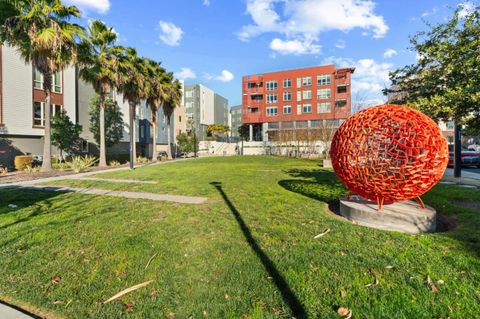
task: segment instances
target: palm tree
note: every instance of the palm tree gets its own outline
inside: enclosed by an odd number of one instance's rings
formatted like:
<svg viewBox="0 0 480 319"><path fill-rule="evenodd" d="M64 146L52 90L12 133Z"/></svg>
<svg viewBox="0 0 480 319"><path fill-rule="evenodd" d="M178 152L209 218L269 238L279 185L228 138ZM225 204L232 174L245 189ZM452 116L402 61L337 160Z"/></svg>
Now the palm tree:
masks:
<svg viewBox="0 0 480 319"><path fill-rule="evenodd" d="M165 69L160 66L160 63L148 59L146 69L147 73L146 90L146 102L151 111L152 135L152 160L155 161L157 160L158 154L156 147L157 132L158 116L158 111L161 105L163 104L167 97L164 89L162 84L163 84L166 73Z"/></svg>
<svg viewBox="0 0 480 319"><path fill-rule="evenodd" d="M94 91L99 95L100 121L100 155L99 166L107 166L106 157L105 128L105 98L118 84L119 80L118 71L119 66L117 53L118 47L113 46L117 39L117 35L112 28L107 27L104 23L98 20L94 20L87 28L88 36L80 43L79 50L80 77L86 82L92 84Z"/></svg>
<svg viewBox="0 0 480 319"><path fill-rule="evenodd" d="M80 17L80 11L74 6L64 6L60 0L1 0L0 5L0 44L5 43L16 48L26 63L31 63L44 76L43 87L45 94L44 118L45 122L44 133L44 143L42 171L51 171L51 105L52 75L75 62L77 54L77 41L84 31L82 27L67 21L73 17Z"/></svg>
<svg viewBox="0 0 480 319"><path fill-rule="evenodd" d="M123 95L124 101L128 101L129 105L130 152L130 168L133 170L136 158L136 145L135 126L136 108L146 96L146 65L144 59L140 58L134 48L123 48L119 56L119 71L120 81L119 90Z"/></svg>
<svg viewBox="0 0 480 319"><path fill-rule="evenodd" d="M173 74L168 72L169 81L165 83L165 89L167 93L167 98L163 105L163 112L167 120L167 154L169 159L172 159L171 149L170 145L171 141L171 118L173 113L175 109L181 102L183 92L182 91L182 86L179 80L173 80Z"/></svg>

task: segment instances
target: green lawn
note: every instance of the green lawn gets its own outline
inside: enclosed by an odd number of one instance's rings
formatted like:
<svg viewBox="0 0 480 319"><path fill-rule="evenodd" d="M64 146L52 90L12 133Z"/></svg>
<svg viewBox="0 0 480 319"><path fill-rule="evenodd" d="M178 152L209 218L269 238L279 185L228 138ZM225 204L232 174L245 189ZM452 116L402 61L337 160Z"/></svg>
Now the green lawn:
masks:
<svg viewBox="0 0 480 319"><path fill-rule="evenodd" d="M341 306L353 309L353 318L474 318L480 314L480 212L468 207L472 201L480 201L480 191L464 189L448 185L438 185L424 197L425 201L458 225L449 232L421 235L411 235L375 230L351 224L327 212L327 203L334 205L337 198L347 192L331 171L321 169L316 162L272 157L234 157L201 159L141 168L134 171L109 172L98 176L111 178L159 181L157 185L62 181L55 184L208 197L208 201L200 206L102 196L51 193L29 190L0 190L0 299L54 318L204 318L307 318L338 318L337 309ZM121 290L152 279L153 283L108 304L101 303ZM327 229L332 231L319 239L313 238ZM8 208L8 204L18 205L17 209ZM149 258L155 255L147 269Z"/></svg>

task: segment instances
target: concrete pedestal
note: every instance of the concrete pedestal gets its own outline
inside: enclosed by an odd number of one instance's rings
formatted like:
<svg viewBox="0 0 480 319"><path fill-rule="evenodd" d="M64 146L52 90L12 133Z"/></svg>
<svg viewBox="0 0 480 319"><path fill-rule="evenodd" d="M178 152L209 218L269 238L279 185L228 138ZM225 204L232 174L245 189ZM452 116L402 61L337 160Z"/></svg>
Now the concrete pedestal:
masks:
<svg viewBox="0 0 480 319"><path fill-rule="evenodd" d="M351 196L351 199L343 198L340 201L340 215L361 225L378 229L408 233L417 233L432 232L436 230L436 210L428 206L423 210L418 203L414 201L406 201L390 204L384 204L382 213L378 211L376 202L369 201L359 196Z"/></svg>

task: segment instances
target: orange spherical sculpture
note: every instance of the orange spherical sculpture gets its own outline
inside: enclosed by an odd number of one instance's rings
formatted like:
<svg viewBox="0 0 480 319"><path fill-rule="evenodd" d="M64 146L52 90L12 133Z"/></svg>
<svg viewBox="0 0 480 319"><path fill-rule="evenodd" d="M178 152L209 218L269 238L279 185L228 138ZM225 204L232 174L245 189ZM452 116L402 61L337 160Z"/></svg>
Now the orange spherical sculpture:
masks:
<svg viewBox="0 0 480 319"><path fill-rule="evenodd" d="M448 145L437 124L431 119L419 111L400 105L381 105L360 111L346 120L336 132L332 142L331 151L332 165L337 175L352 193L377 202L381 211L383 203L391 203L416 198L423 208L424 206L419 196L431 189L442 177L448 163Z"/></svg>

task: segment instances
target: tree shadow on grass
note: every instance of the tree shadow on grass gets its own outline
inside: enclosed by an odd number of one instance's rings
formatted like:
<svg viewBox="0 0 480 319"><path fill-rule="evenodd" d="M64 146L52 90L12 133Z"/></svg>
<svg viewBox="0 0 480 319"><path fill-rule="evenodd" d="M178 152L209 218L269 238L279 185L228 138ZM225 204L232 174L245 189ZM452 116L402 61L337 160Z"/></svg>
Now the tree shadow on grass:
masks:
<svg viewBox="0 0 480 319"><path fill-rule="evenodd" d="M346 188L331 170L319 169L291 169L284 172L297 179L280 180L279 185L289 191L297 193L307 197L327 203L331 211L338 212L339 208L339 198L346 195L348 191Z"/></svg>
<svg viewBox="0 0 480 319"><path fill-rule="evenodd" d="M17 207L0 207L0 215L6 214L10 214L17 209L28 207L34 207L34 209L26 216L20 218L10 223L0 226L0 230L4 230L12 226L26 222L38 216L48 214L52 205L51 199L61 194L59 193L22 189L21 187L12 187L0 189L0 202L6 206L11 204Z"/></svg>
<svg viewBox="0 0 480 319"><path fill-rule="evenodd" d="M214 186L218 191L234 216L247 242L262 263L264 267L279 291L284 301L289 307L293 317L300 319L301 318L308 318L306 311L303 305L280 272L278 270L275 265L264 251L263 251L254 238L249 228L238 211L225 193L220 182L209 183Z"/></svg>

